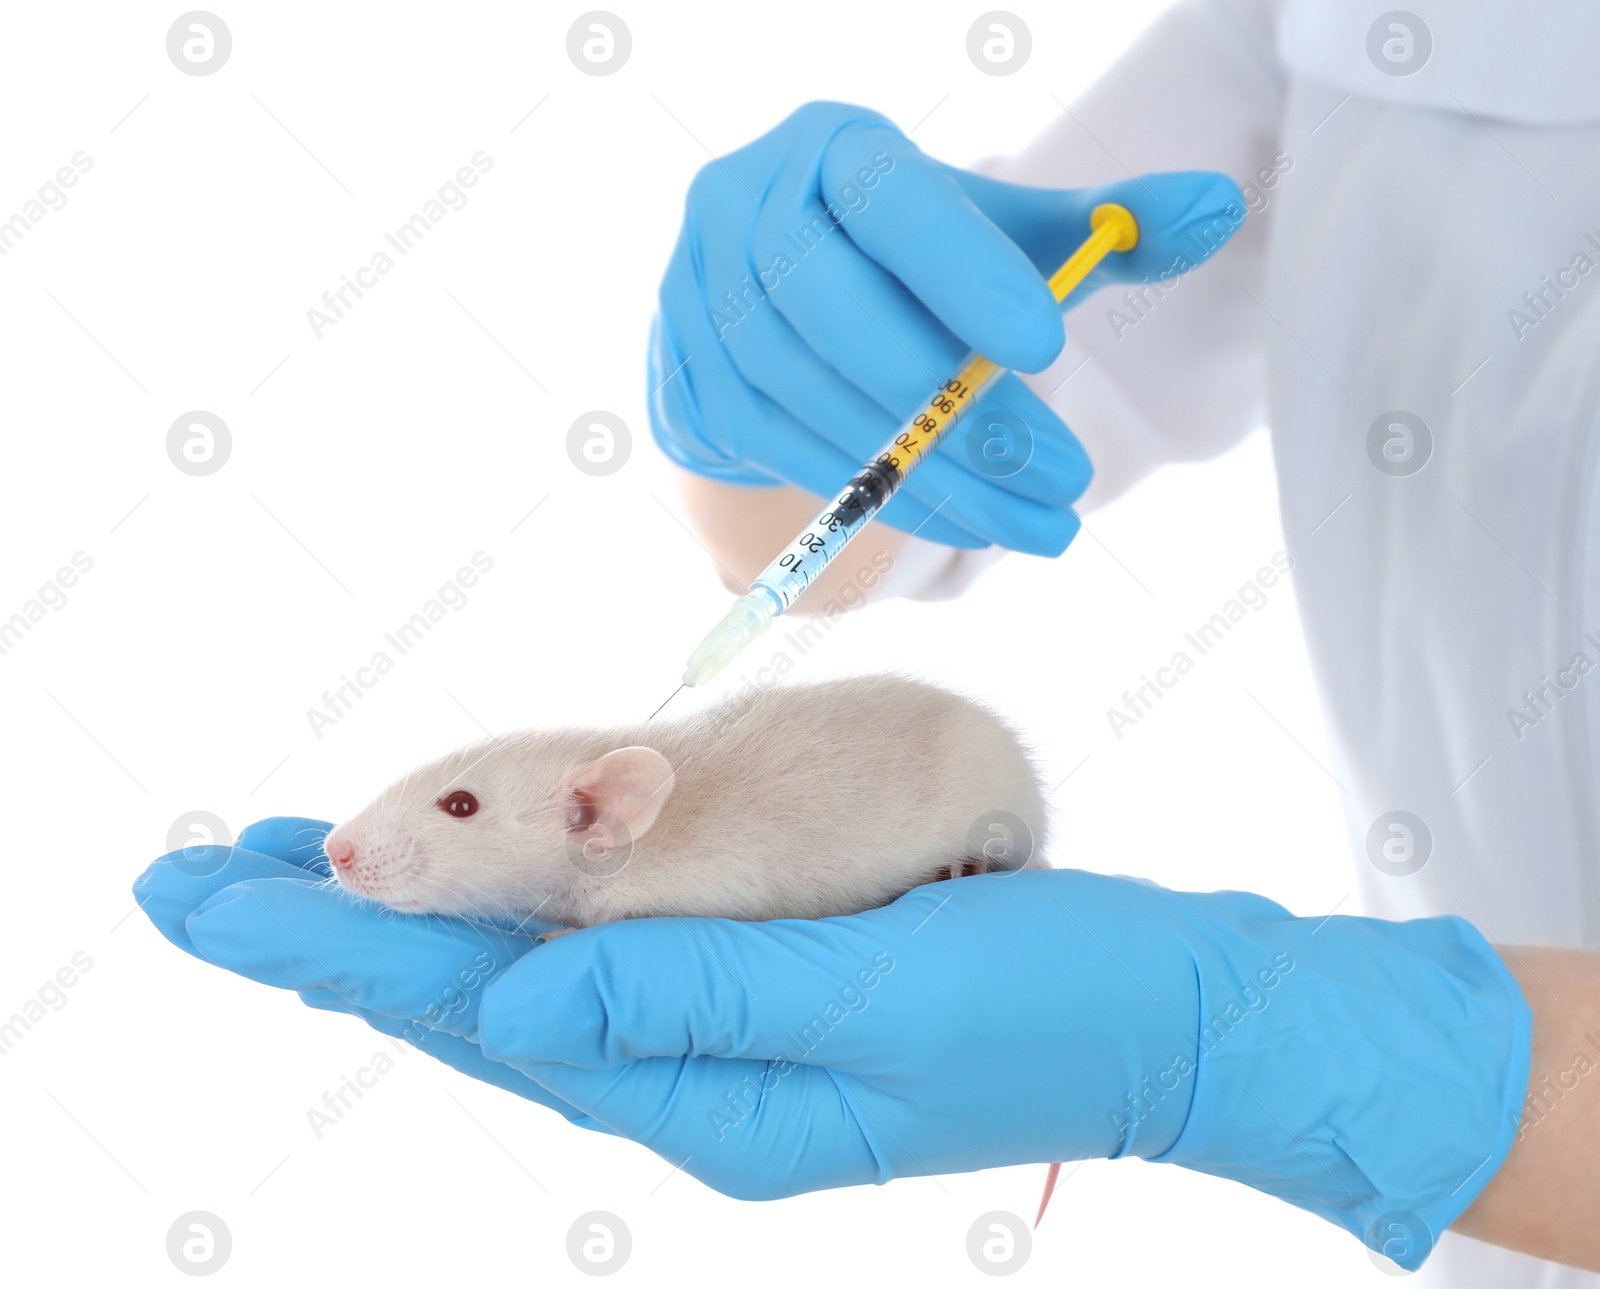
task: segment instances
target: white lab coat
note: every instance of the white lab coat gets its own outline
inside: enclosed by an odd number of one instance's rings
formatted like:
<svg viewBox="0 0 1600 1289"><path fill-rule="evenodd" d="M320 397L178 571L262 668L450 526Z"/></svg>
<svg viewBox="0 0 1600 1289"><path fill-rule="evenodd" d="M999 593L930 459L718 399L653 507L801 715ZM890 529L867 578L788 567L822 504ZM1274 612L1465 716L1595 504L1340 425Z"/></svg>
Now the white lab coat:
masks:
<svg viewBox="0 0 1600 1289"><path fill-rule="evenodd" d="M1272 435L1284 526L1306 635L1322 694L1367 911L1387 917L1466 915L1495 942L1600 947L1596 734L1600 732L1600 119L1600 5L1591 0L1461 0L1424 7L1433 50L1419 72L1385 75L1368 56L1368 30L1384 5L1343 0L1188 0L1166 13L1046 136L991 173L1040 186L1082 186L1151 171L1215 168L1246 186L1253 213L1233 245L1115 334L1119 291L1105 292L1069 314L1064 358L1033 383L1042 394L1090 355L1054 400L1097 466L1086 506L1113 497L1160 464L1219 454L1265 420ZM1600 1278L1447 1236L1430 1263L1428 1282L1477 1286L1600 1286ZM1432 855L1418 873L1393 877L1367 860L1368 830L1393 809L1418 815L1432 834ZM1369 427L1394 410L1414 413L1432 434L1431 456L1416 474L1386 475L1368 455ZM921 594L947 592L984 562L984 555L931 561ZM1405 456L1403 433L1381 429L1394 454ZM1542 711L1523 697L1549 680Z"/></svg>

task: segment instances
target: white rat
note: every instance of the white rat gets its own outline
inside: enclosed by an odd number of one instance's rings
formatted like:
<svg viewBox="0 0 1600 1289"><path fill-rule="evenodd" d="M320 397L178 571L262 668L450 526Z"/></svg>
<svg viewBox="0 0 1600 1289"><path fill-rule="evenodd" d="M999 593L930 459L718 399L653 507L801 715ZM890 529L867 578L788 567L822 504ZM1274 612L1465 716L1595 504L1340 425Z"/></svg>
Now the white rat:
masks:
<svg viewBox="0 0 1600 1289"><path fill-rule="evenodd" d="M747 920L848 914L887 904L920 883L998 869L1038 867L1046 826L1044 798L1031 762L1015 735L985 707L927 684L892 675L769 689L681 719L631 727L529 731L476 743L408 774L326 838L325 849L341 886L400 911L537 917L573 928L650 915L718 916Z"/></svg>
<svg viewBox="0 0 1600 1289"><path fill-rule="evenodd" d="M634 727L529 731L479 742L411 772L325 838L324 848L342 887L401 911L542 918L572 928L649 915L718 916L747 920L844 915L884 905L921 883L997 870L1039 866L1046 826L1045 800L1029 757L1012 731L985 707L927 684L889 675L761 691L679 720ZM1049 1169L1035 1227L1044 1214L1061 1166Z"/></svg>

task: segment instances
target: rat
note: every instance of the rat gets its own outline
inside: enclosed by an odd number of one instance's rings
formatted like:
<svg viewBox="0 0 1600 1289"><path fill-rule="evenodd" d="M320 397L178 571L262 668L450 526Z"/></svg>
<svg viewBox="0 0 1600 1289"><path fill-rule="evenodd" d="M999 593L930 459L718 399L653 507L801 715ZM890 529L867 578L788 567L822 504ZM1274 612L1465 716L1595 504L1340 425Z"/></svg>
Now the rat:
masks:
<svg viewBox="0 0 1600 1289"><path fill-rule="evenodd" d="M923 682L884 675L760 690L660 725L532 730L480 741L412 771L327 835L323 847L341 887L401 912L543 918L569 930L634 917L821 918L879 908L923 883L1044 865L1040 858L1047 825L1044 795L1030 757L1013 731L983 705ZM1051 1165L1035 1225L1043 1218L1061 1166Z"/></svg>
<svg viewBox="0 0 1600 1289"><path fill-rule="evenodd" d="M923 882L1037 866L1047 827L1044 796L1028 754L1014 732L980 703L917 680L883 675L761 690L682 718L647 725L526 731L478 742L414 770L329 834L323 845L340 886L399 911L544 919L574 929L634 917L822 918L879 908Z"/></svg>

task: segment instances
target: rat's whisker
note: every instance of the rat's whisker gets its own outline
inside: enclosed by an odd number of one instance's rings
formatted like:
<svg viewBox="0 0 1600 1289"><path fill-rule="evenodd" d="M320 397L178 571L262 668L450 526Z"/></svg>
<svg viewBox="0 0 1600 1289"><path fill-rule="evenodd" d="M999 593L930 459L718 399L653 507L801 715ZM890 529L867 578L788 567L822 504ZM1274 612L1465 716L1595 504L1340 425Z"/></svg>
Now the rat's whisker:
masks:
<svg viewBox="0 0 1600 1289"><path fill-rule="evenodd" d="M478 895L489 907L500 907L503 898L480 887L458 874L454 874L448 879L425 870L411 875L414 880L450 895L460 897L466 897L472 894ZM472 906L471 899L462 898L462 903Z"/></svg>

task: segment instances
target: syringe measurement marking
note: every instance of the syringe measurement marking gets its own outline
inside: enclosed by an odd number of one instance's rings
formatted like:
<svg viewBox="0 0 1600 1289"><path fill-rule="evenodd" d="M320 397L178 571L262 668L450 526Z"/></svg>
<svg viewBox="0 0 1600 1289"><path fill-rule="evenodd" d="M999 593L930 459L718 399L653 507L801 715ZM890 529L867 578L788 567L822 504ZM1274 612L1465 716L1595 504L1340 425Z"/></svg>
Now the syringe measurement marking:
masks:
<svg viewBox="0 0 1600 1289"><path fill-rule="evenodd" d="M923 455L935 448L966 412L978 390L999 370L996 363L977 355L958 376L942 384L929 399L925 409L910 419L877 458L847 483L829 508L825 509L757 581L777 593L786 611L848 542L858 528L879 511L896 492Z"/></svg>

